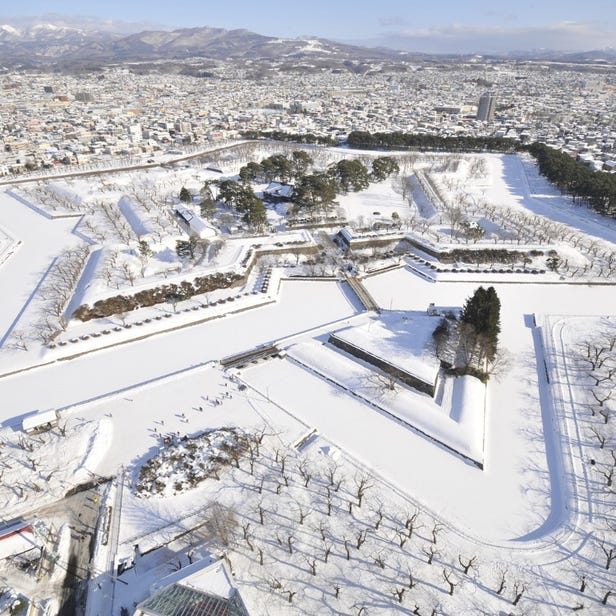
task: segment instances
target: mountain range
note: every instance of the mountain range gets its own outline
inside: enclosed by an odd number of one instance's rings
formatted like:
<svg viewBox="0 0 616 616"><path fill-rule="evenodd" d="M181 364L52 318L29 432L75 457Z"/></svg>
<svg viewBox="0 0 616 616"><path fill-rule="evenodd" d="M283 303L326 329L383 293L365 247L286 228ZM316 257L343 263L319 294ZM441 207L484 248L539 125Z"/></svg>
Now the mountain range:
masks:
<svg viewBox="0 0 616 616"><path fill-rule="evenodd" d="M265 36L243 29L227 30L220 28L205 27L185 28L170 31L162 30L147 30L127 35L108 30L86 29L48 23L39 23L31 26L19 28L8 24L0 25L0 62L5 66L35 66L61 64L101 63L135 61L174 60L197 57L219 60L270 59L346 58L355 60L392 58L404 53L393 50L368 48L340 43L318 38L278 38Z"/></svg>
<svg viewBox="0 0 616 616"><path fill-rule="evenodd" d="M171 30L146 30L126 34L126 26L117 29L106 23L97 26L95 22L73 24L63 20L55 23L36 22L0 25L0 64L6 67L64 67L91 66L121 62L149 62L159 60L180 60L188 58L205 58L215 60L277 60L289 62L329 61L342 62L353 62L373 60L403 60L442 59L450 56L405 52L381 47L374 48L351 45L320 38L280 38L265 36L243 29L226 30L221 28L200 27ZM553 51L529 52L507 55L515 58L575 62L616 61L616 49L569 54ZM471 56L452 56L458 59Z"/></svg>

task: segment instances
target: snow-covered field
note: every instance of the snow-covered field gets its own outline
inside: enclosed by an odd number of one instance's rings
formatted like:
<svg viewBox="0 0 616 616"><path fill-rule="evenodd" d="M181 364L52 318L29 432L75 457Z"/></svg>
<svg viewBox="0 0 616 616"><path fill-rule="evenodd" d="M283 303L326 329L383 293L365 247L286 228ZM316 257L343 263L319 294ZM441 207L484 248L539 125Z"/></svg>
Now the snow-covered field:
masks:
<svg viewBox="0 0 616 616"><path fill-rule="evenodd" d="M113 561L130 567L116 583L111 575L92 574L88 614L117 614L148 597L151 585L190 560L227 555L250 614L561 614L583 605L583 613L601 613L615 604L616 519L612 475L616 466L614 387L616 371L616 278L610 269L616 245L616 226L555 194L529 161L511 156L405 158L403 178L339 197L339 206L357 229L400 216L399 235L409 234L434 247L537 247L532 266L545 267L549 249L559 252L559 270L533 276L503 274L493 283L502 305L500 342L509 359L482 392L470 393L461 379L448 379L434 398L399 383L392 387L375 369L327 343L333 331L367 351L430 378L437 366L425 354L431 332L412 319L430 306L459 308L479 284L454 272L435 283L402 266L363 279L364 286L382 309L381 317L365 312L347 283L335 278L293 280L293 275L310 273L288 246L320 246L320 238L302 230L268 236L227 238L218 250L194 263L181 262L174 253L175 240L184 236L171 216L137 195L163 201L184 185L195 191L213 172L197 168L56 181L0 193L0 242L14 249L0 265L5 296L0 306L0 455L4 520L28 515L94 476L116 476L101 504L109 540L97 543L92 571L105 571ZM268 255L256 263L241 287L80 323L63 310L120 293L129 293L218 271L240 271L257 246ZM191 448L168 449L183 438L230 426L262 438L205 480L159 472L167 487L149 498L135 489L143 463L169 451L162 468L171 469ZM35 411L57 410L62 429L24 437L20 421ZM477 244L456 233L456 205L485 230ZM273 345L276 351L227 369L219 360ZM39 332L47 318L64 326L53 346ZM50 285L74 282L56 313ZM148 237L153 254L139 256L138 237ZM8 561L0 566L2 578L17 580ZM211 439L212 456L227 441ZM90 259L82 264L75 255L86 248Z"/></svg>

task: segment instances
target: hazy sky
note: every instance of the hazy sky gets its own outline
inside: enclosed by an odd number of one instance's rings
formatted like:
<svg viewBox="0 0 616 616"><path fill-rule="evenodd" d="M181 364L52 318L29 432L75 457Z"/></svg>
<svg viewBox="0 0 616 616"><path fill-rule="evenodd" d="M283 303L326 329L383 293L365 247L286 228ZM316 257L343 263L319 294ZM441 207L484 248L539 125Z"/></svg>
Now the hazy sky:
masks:
<svg viewBox="0 0 616 616"><path fill-rule="evenodd" d="M157 27L174 27L209 26L228 28L245 28L266 35L285 37L307 35L422 51L499 51L546 48L574 50L616 47L616 0L520 0L505 3L498 0L371 0L127 0L29 0L20 4L13 3L10 9L0 9L6 22L12 17L56 15L93 17L103 20L119 20L133 22L148 22Z"/></svg>

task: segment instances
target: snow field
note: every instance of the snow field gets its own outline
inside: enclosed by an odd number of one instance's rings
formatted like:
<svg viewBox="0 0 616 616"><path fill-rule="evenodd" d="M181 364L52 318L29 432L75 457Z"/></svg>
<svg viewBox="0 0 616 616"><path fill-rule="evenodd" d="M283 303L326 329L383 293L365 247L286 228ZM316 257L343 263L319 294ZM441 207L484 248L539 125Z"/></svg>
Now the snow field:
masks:
<svg viewBox="0 0 616 616"><path fill-rule="evenodd" d="M400 385L392 390L376 374L372 367L316 342L308 342L290 347L287 351L290 358L306 369L341 387L344 392L355 395L358 399L373 407L373 412L380 412L398 419L403 423L395 425L395 429L414 428L441 445L445 446L478 464L483 464L483 442L485 403L485 388L479 381L475 386L468 384L468 392L463 389L462 380L445 379L442 385L443 391L441 403L429 396ZM284 407L293 408L292 395L286 394ZM461 400L472 388L472 393L465 402ZM305 416L303 411L295 411L301 418ZM315 418L315 425L321 427Z"/></svg>
<svg viewBox="0 0 616 616"><path fill-rule="evenodd" d="M480 560L467 551L472 549L425 513L386 488L363 467L356 466L343 456L334 460L324 452L332 450L330 443L317 438L306 455L288 448L276 438L267 437L251 465L249 456L241 460L239 469L229 464L220 481L209 480L193 494L202 507L178 527L161 529L158 540L169 541L184 528L184 545L193 545L197 554L218 553L225 548L243 596L256 614L352 613L364 606L367 613L410 613L417 604L427 610L437 605L446 613L466 613L490 605L495 610L509 606L512 597L478 589L475 585L481 570ZM140 588L138 572L127 571L122 577L130 585L135 580L137 595L130 595L132 600L139 601L147 596L147 589ZM465 576L458 555L463 564L473 559L473 565ZM451 597L443 571L456 586ZM524 577L514 564L510 566L510 574ZM160 521L167 519L159 501ZM161 500L153 496L145 505ZM456 555L457 547L465 552Z"/></svg>
<svg viewBox="0 0 616 616"><path fill-rule="evenodd" d="M375 613L429 613L435 604L448 614L506 613L559 614L584 604L585 613L603 613L602 601L614 584L614 566L605 567L614 544L612 485L613 419L605 423L601 411L614 412L610 397L600 407L592 392L608 396L610 377L593 390L595 374L579 356L580 340L602 338L612 321L592 316L611 312L616 300L612 286L587 286L495 283L502 305L501 345L510 352L510 364L488 385L484 472L477 469L288 359L267 361L239 371L248 388L241 391L208 362L273 341L296 342L290 351L347 387L359 389L366 374L333 361L318 340L359 310L337 283L282 282L276 304L99 351L104 336L74 346L91 352L67 362L29 340L27 351L18 347L17 331L31 331L40 315L35 299L38 286L59 251L84 243L72 230L77 219L49 219L2 193L3 227L23 244L0 270L8 293L1 308L3 372L45 361L52 364L0 379L4 431L23 414L39 408L64 408L63 417L83 417L84 430L70 444L70 484L95 474L113 475L122 463L127 469L119 555L128 558L136 541L148 549L165 544L124 575L134 577L134 585L122 590L113 612L144 597L150 583L191 548L204 557L227 549L243 594L261 614ZM486 155L485 170L471 181L473 161L433 156L424 166L445 201L466 196L469 210L510 248L526 238L557 249L569 260L571 281L590 280L580 269L591 263L589 275L604 282L615 236L613 227L543 189L528 163L517 158ZM132 284L120 274L123 262L136 268L135 233L126 219L107 215L99 201L116 205L124 195L176 196L181 184L197 188L207 172L183 168L144 173L133 187L129 173L91 183L89 179L55 181L49 213L95 211L88 229L85 216L77 231L120 255L110 281L87 270L78 285L78 293L126 292ZM136 498L130 487L141 464L160 449L162 433L191 434L223 425L272 432L251 473L248 458L228 467L220 479L160 500ZM428 282L400 269L366 279L366 287L383 308L424 311L429 303L460 307L479 282ZM386 216L404 206L411 227L429 237L447 235L447 222L410 221L416 204L403 203L395 185L383 184L344 198L350 216ZM32 463L20 451L17 484L33 483L22 502L7 491L11 512L38 506L42 468L50 472L66 452L46 443ZM140 221L157 223L162 242L145 272L154 279L175 262L173 240L180 230L159 221L148 203L133 205ZM232 512L237 522L228 547L205 523L214 502ZM335 448L344 481L335 496L328 516L327 474ZM232 267L243 250L229 241L211 265ZM320 436L304 454L288 447L315 426ZM66 338L112 326L112 322L68 325ZM359 508L355 479L369 473L373 484ZM417 509L421 525L407 538L406 512ZM187 324L193 314L185 313L166 321ZM124 343L139 327L113 334ZM308 485L300 469L305 462L313 471ZM413 403L399 395L400 415ZM541 315L563 315L557 326ZM286 472L280 470L281 451L288 456ZM379 503L383 503L384 518L376 529ZM515 586L525 591L514 609ZM435 522L444 528L432 543ZM453 597L443 572L456 584ZM552 332L542 339L536 323ZM261 525L259 503L269 512ZM431 546L438 548L431 566L428 561ZM560 227L542 220L543 215L558 220ZM65 484L49 491L58 498ZM323 541L320 521L329 526ZM476 556L467 576L462 570ZM146 570L156 560L157 573ZM231 386L233 399L222 397Z"/></svg>

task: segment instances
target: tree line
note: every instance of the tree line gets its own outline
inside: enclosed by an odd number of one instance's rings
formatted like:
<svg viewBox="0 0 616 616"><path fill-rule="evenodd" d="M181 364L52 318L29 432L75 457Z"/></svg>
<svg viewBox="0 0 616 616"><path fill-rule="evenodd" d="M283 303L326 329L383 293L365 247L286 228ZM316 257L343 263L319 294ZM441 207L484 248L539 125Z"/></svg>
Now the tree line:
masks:
<svg viewBox="0 0 616 616"><path fill-rule="evenodd" d="M296 150L287 155L275 154L263 159L259 162L249 162L239 170L239 181L229 179L218 182L218 200L244 214L245 221L254 226L265 223L265 209L262 201L255 196L249 183L278 181L284 183L294 181L293 201L297 207L311 210L324 209L332 205L338 194L361 191L367 189L371 181L379 182L399 172L399 166L394 158L387 156L375 158L369 167L357 159L342 159L325 170L314 170L314 159L306 151Z"/></svg>
<svg viewBox="0 0 616 616"><path fill-rule="evenodd" d="M540 143L534 143L527 148L537 161L540 173L559 188L563 192L573 197L574 201L581 201L586 202L598 213L612 217L616 217L616 174L611 174L601 171L595 171L565 153Z"/></svg>
<svg viewBox="0 0 616 616"><path fill-rule="evenodd" d="M384 132L370 133L366 131L353 131L348 135L347 144L351 147L361 149L418 149L435 151L462 152L492 151L497 152L515 152L523 147L520 143L508 138L492 137L457 136L447 137L430 134L417 134L397 132L386 133Z"/></svg>
<svg viewBox="0 0 616 616"><path fill-rule="evenodd" d="M250 130L241 132L241 136L247 139L273 139L271 140L308 144L328 145L333 146L338 145L337 141L329 136L317 135L310 133L303 134L286 132L277 130L269 131Z"/></svg>

